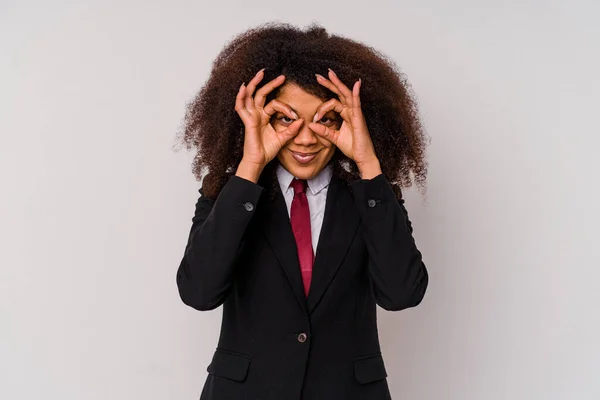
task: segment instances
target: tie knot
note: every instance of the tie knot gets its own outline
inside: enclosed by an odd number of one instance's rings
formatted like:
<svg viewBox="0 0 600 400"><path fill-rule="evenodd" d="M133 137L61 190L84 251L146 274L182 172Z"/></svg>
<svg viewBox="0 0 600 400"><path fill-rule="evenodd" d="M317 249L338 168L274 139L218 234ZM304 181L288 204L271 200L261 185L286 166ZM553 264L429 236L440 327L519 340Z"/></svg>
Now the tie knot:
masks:
<svg viewBox="0 0 600 400"><path fill-rule="evenodd" d="M307 184L307 181L305 180L293 179L290 185L293 189L294 190L294 194L296 195L300 193L305 193Z"/></svg>

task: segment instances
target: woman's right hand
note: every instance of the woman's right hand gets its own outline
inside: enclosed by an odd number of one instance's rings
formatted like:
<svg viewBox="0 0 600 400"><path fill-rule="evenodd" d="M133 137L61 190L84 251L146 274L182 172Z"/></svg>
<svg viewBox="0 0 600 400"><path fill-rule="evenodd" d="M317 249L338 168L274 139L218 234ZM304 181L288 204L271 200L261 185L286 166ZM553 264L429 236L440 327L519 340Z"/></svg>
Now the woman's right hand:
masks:
<svg viewBox="0 0 600 400"><path fill-rule="evenodd" d="M264 106L267 95L285 82L285 76L281 75L266 84L253 95L257 85L264 78L264 69L257 73L246 87L243 83L237 95L235 109L245 125L245 134L243 156L237 171L236 175L256 183L263 169L298 132L303 123L293 111L289 105L275 99ZM271 124L271 118L276 112L280 112L289 118L295 121L282 130L276 131Z"/></svg>

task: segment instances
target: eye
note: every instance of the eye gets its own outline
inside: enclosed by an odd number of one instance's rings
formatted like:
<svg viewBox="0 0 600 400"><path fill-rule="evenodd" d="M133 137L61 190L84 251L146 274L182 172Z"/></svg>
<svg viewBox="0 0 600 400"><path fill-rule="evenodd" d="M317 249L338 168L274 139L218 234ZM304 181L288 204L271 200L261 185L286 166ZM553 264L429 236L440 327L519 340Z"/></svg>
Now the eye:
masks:
<svg viewBox="0 0 600 400"><path fill-rule="evenodd" d="M324 125L333 125L337 123L337 118L333 118L325 116L322 118L321 118L318 122Z"/></svg>
<svg viewBox="0 0 600 400"><path fill-rule="evenodd" d="M285 115L278 115L280 116L276 117L276 120L284 124L291 124L295 120Z"/></svg>

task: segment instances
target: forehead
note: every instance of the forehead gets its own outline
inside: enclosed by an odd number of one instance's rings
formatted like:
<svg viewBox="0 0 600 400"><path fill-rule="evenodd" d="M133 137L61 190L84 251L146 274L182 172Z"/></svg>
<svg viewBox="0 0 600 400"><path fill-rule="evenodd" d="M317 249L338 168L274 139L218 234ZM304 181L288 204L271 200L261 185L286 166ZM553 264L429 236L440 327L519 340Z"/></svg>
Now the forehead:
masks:
<svg viewBox="0 0 600 400"><path fill-rule="evenodd" d="M286 103L295 109L312 108L317 108L324 100L306 91L299 86L293 83L283 85L278 94L277 99Z"/></svg>

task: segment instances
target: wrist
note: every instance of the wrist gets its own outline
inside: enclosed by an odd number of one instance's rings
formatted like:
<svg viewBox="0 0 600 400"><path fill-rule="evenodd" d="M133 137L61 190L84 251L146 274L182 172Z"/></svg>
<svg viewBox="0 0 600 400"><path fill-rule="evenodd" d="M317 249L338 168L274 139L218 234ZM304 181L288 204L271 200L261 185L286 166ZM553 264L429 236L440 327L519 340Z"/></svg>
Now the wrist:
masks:
<svg viewBox="0 0 600 400"><path fill-rule="evenodd" d="M259 164L242 159L236 171L236 176L250 181L254 183L257 183L264 168L261 164Z"/></svg>
<svg viewBox="0 0 600 400"><path fill-rule="evenodd" d="M359 164L357 163L360 175L362 179L372 179L381 174L382 172L379 161L376 157L375 159Z"/></svg>

